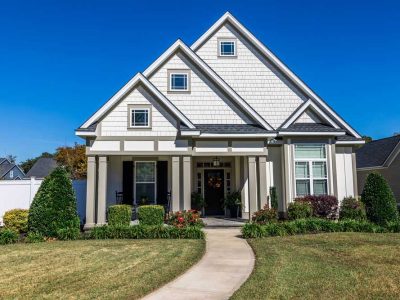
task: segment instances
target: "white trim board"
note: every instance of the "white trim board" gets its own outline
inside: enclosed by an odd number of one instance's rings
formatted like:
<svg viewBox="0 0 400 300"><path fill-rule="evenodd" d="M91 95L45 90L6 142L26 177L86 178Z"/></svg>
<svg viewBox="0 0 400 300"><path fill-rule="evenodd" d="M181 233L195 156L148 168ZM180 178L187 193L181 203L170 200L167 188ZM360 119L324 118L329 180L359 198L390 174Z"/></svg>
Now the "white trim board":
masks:
<svg viewBox="0 0 400 300"><path fill-rule="evenodd" d="M171 46L153 63L143 72L143 76L149 77L172 55L175 51L180 50L186 55L204 72L212 79L214 83L230 96L230 98L234 100L247 114L256 121L256 123L260 125L264 128L268 130L273 130L273 127L265 120L244 100L216 73L195 53L186 45L179 39Z"/></svg>
<svg viewBox="0 0 400 300"><path fill-rule="evenodd" d="M345 128L353 135L358 138L362 137L330 107L316 94L297 76L260 41L235 18L227 11L223 16L206 31L191 47L192 51L197 51L212 34L217 30L226 22L228 22L246 38L252 43L254 47L260 51L264 55L284 74L291 80L308 96L316 101L329 113Z"/></svg>
<svg viewBox="0 0 400 300"><path fill-rule="evenodd" d="M192 129L195 129L195 127L190 120L171 103L163 94L140 73L138 73L122 88L110 99L94 114L80 127L83 128L87 128L93 123L99 120L103 116L130 91L134 86L140 82L147 88L171 111L187 126ZM76 130L78 136L80 131Z"/></svg>

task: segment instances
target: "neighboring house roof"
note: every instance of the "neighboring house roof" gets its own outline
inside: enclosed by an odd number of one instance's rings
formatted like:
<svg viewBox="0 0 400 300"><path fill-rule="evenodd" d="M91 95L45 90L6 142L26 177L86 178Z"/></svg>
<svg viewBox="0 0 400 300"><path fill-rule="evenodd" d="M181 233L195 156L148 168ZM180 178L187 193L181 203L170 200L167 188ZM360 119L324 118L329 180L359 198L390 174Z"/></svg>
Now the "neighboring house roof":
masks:
<svg viewBox="0 0 400 300"><path fill-rule="evenodd" d="M324 110L330 114L345 128L353 135L358 138L362 137L346 122L323 100L296 75L274 54L244 26L228 12L227 12L205 33L190 47L195 51L201 47L208 39L216 31L226 22L228 22L254 46L263 55L270 61L293 82L307 95L319 103Z"/></svg>
<svg viewBox="0 0 400 300"><path fill-rule="evenodd" d="M6 158L4 158L0 157L0 165L5 163L10 164L11 162Z"/></svg>
<svg viewBox="0 0 400 300"><path fill-rule="evenodd" d="M57 163L55 159L42 157L43 158L39 158L27 173L24 178L36 177L37 178L43 178L47 176L57 167Z"/></svg>
<svg viewBox="0 0 400 300"><path fill-rule="evenodd" d="M23 170L17 165L14 163L10 163L7 159L7 163L4 163L0 164L0 179L6 176L12 169L17 168L21 171L22 174L24 174Z"/></svg>
<svg viewBox="0 0 400 300"><path fill-rule="evenodd" d="M366 144L360 148L356 151L357 167L358 169L363 168L380 168L389 166L392 160L397 156L400 151L400 135L395 136L377 140L373 141Z"/></svg>

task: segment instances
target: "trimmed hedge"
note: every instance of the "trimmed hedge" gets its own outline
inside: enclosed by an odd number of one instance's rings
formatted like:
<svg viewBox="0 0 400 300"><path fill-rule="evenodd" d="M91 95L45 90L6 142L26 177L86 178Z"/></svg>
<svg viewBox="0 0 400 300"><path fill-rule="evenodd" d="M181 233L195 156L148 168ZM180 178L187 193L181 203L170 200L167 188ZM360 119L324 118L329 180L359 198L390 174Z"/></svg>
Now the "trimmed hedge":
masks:
<svg viewBox="0 0 400 300"><path fill-rule="evenodd" d="M155 226L135 225L131 226L112 226L104 225L106 226L96 227L87 233L85 237L88 239L204 239L204 233L200 228L196 226L192 226L181 228L170 226L157 225Z"/></svg>
<svg viewBox="0 0 400 300"><path fill-rule="evenodd" d="M311 204L313 211L313 216L319 218L336 219L338 212L338 201L336 197L329 195L310 195L299 198L296 198L295 201L303 202L307 202Z"/></svg>
<svg viewBox="0 0 400 300"><path fill-rule="evenodd" d="M392 222L397 220L398 218L397 204L392 191L386 180L385 180L383 176L377 173L370 173L367 178L364 187L361 197L362 202L365 204L367 218L372 222L379 224L384 225L388 222Z"/></svg>
<svg viewBox="0 0 400 300"><path fill-rule="evenodd" d="M164 207L160 205L142 205L144 206L139 206L138 211L138 219L140 224L143 225L162 225L164 222Z"/></svg>
<svg viewBox="0 0 400 300"><path fill-rule="evenodd" d="M36 194L29 210L28 225L28 230L31 232L36 232L48 237L57 237L57 231L61 229L70 228L80 228L79 218L77 214L77 206L75 194L72 185L72 183L66 170L61 167L57 167L50 175L45 178Z"/></svg>
<svg viewBox="0 0 400 300"><path fill-rule="evenodd" d="M313 213L313 209L310 203L309 202L301 201L294 201L288 205L288 217L290 220L294 220L299 219L308 218L312 217Z"/></svg>
<svg viewBox="0 0 400 300"><path fill-rule="evenodd" d="M263 225L252 223L246 223L242 229L243 238L257 238L275 236L282 236L311 233L334 232L362 232L373 233L396 232L400 232L400 222L393 222L384 227L367 221L345 220L336 222L324 219L309 218L311 219L301 219L287 222L271 223Z"/></svg>
<svg viewBox="0 0 400 300"><path fill-rule="evenodd" d="M29 232L25 238L25 242L28 243L34 243L45 242L45 238L42 234L34 232Z"/></svg>
<svg viewBox="0 0 400 300"><path fill-rule="evenodd" d="M252 221L258 224L265 224L278 221L278 212L276 209L268 207L268 204L266 204L263 209L261 209L255 212L252 216Z"/></svg>
<svg viewBox="0 0 400 300"><path fill-rule="evenodd" d="M3 217L3 221L6 228L11 229L18 232L19 233L26 233L28 229L28 220L29 210L25 209L13 209L6 212L5 213Z"/></svg>
<svg viewBox="0 0 400 300"><path fill-rule="evenodd" d="M0 245L3 245L15 243L19 240L19 236L17 232L13 230L9 229L4 229L0 230Z"/></svg>
<svg viewBox="0 0 400 300"><path fill-rule="evenodd" d="M361 220L366 220L366 214L364 204L360 201L353 197L347 197L342 200L340 208L339 219L343 220L346 219L358 220L363 221Z"/></svg>
<svg viewBox="0 0 400 300"><path fill-rule="evenodd" d="M108 208L108 225L113 226L129 226L132 218L132 206L128 205L113 205Z"/></svg>

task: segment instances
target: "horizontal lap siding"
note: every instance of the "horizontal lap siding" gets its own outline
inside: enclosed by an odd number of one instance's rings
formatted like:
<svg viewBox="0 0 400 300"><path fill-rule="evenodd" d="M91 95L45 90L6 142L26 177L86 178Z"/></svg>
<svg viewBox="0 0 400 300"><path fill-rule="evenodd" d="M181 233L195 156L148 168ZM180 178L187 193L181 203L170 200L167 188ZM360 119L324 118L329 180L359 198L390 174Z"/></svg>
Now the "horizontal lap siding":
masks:
<svg viewBox="0 0 400 300"><path fill-rule="evenodd" d="M175 55L158 70L149 79L179 110L195 124L246 124L245 117L239 115L222 99L217 94L202 78L200 78L196 72L191 71L191 88L190 93L168 93L168 69L190 69L192 68L177 55Z"/></svg>
<svg viewBox="0 0 400 300"><path fill-rule="evenodd" d="M228 29L228 25L222 27L203 45L196 51L198 55L210 65L223 79L267 121L275 128L282 124L290 115L306 98L301 96L292 89L284 79L277 76L274 72L271 67L262 62L248 47L252 47L234 34L232 28ZM218 49L217 38L237 38L237 58L217 57Z"/></svg>
<svg viewBox="0 0 400 300"><path fill-rule="evenodd" d="M134 104L135 105L146 105L151 104L148 99L150 96L140 87L135 89L116 106L115 106L101 122L101 135L104 136L176 136L177 130L165 116L152 104L152 128L145 130L128 129L128 105Z"/></svg>

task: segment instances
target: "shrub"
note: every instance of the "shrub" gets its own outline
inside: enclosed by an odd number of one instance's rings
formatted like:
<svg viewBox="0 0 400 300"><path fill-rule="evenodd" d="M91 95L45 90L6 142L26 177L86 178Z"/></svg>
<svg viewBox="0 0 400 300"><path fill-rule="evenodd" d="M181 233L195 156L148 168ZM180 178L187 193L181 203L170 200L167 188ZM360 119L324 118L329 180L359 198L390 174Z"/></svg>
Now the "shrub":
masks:
<svg viewBox="0 0 400 300"><path fill-rule="evenodd" d="M76 200L72 184L65 169L61 167L57 167L50 175L45 178L36 194L29 210L28 225L28 231L36 232L48 237L57 237L57 230L68 228L72 226L78 228L79 228L79 219L77 213L77 209Z"/></svg>
<svg viewBox="0 0 400 300"><path fill-rule="evenodd" d="M336 197L328 195L322 195L318 196L314 195L311 195L300 198L296 198L295 201L304 202L308 202L311 204L313 212L313 216L320 218L334 219L337 218L338 208L338 201Z"/></svg>
<svg viewBox="0 0 400 300"><path fill-rule="evenodd" d="M28 218L29 210L23 209L14 209L7 211L4 215L3 220L5 227L13 230L19 233L26 233L28 228Z"/></svg>
<svg viewBox="0 0 400 300"><path fill-rule="evenodd" d="M172 212L168 215L168 219L167 221L169 225L180 228L191 226L197 226L201 227L205 225L204 224L203 222L200 218L200 214L198 211L194 210L190 210L186 211Z"/></svg>
<svg viewBox="0 0 400 300"><path fill-rule="evenodd" d="M288 218L291 220L307 218L311 217L313 213L312 207L310 203L305 201L295 201L291 203L290 203L288 207Z"/></svg>
<svg viewBox="0 0 400 300"><path fill-rule="evenodd" d="M25 238L25 242L30 243L36 243L43 242L45 241L45 237L41 234L36 232L29 232Z"/></svg>
<svg viewBox="0 0 400 300"><path fill-rule="evenodd" d="M239 211L241 207L242 204L241 199L241 194L239 191L235 191L235 192L230 193L225 197L224 202L224 207L229 209L231 218L235 218L238 217Z"/></svg>
<svg viewBox="0 0 400 300"><path fill-rule="evenodd" d="M106 226L97 227L93 228L87 235L87 239L204 239L204 233L199 226L196 226L179 228L177 227L159 225L151 226L144 225L122 226L112 226L104 225Z"/></svg>
<svg viewBox="0 0 400 300"><path fill-rule="evenodd" d="M0 230L0 245L3 245L15 243L18 241L19 237L18 233L16 231L9 229L5 228L5 229Z"/></svg>
<svg viewBox="0 0 400 300"><path fill-rule="evenodd" d="M366 221L349 220L349 219L341 221L336 221L314 218L308 219L300 219L292 221L262 224L248 223L242 228L242 233L244 238L257 238L273 236L280 236L312 233L331 232L365 232L372 233L395 232L400 232L400 223L391 223L385 227Z"/></svg>
<svg viewBox="0 0 400 300"><path fill-rule="evenodd" d="M201 211L205 206L205 201L201 193L193 192L192 191L191 198L191 207L195 208L196 210Z"/></svg>
<svg viewBox="0 0 400 300"><path fill-rule="evenodd" d="M143 205L138 208L138 215L139 223L142 225L162 225L164 222L164 207L159 205Z"/></svg>
<svg viewBox="0 0 400 300"><path fill-rule="evenodd" d="M66 228L65 228L57 230L57 238L60 240L76 240L80 238L81 236L81 234L79 228L73 227L68 227Z"/></svg>
<svg viewBox="0 0 400 300"><path fill-rule="evenodd" d="M270 187L270 193L271 207L275 209L276 210L278 210L278 200L277 191L276 187Z"/></svg>
<svg viewBox="0 0 400 300"><path fill-rule="evenodd" d="M263 209L260 210L254 213L252 217L252 221L255 223L260 224L264 224L272 222L277 222L278 218L278 214L277 210L273 208L269 208L267 204L266 204Z"/></svg>
<svg viewBox="0 0 400 300"><path fill-rule="evenodd" d="M112 226L116 226L120 225L123 226L129 226L132 218L132 207L129 205L113 205L108 208L108 225Z"/></svg>
<svg viewBox="0 0 400 300"><path fill-rule="evenodd" d="M388 184L382 175L375 173L371 173L367 177L362 194L361 199L365 206L367 218L371 221L380 225L384 225L388 222L395 222L398 218L398 213L395 199L393 193Z"/></svg>
<svg viewBox="0 0 400 300"><path fill-rule="evenodd" d="M347 197L343 199L341 203L339 217L341 220L346 219L360 220L364 220L366 219L366 215L365 208L362 202L357 199L353 197Z"/></svg>

